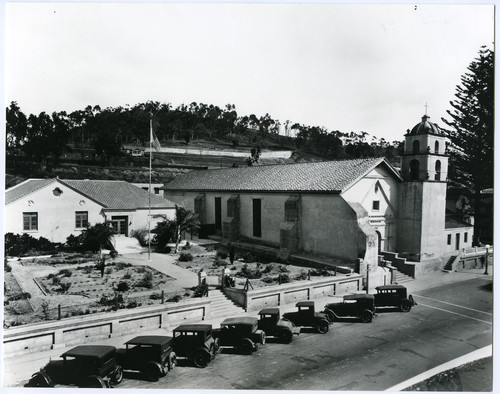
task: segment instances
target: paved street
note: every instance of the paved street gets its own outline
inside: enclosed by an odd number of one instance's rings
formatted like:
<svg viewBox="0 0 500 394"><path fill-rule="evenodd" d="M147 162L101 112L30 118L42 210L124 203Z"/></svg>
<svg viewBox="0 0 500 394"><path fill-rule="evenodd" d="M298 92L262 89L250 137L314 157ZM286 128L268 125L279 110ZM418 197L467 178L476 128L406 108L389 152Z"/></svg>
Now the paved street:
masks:
<svg viewBox="0 0 500 394"><path fill-rule="evenodd" d="M308 332L302 333L289 345L268 342L251 357L224 351L204 370L181 365L166 377L154 383L144 381L137 375L126 374L120 388L230 389L367 390L383 390L446 362L492 343L492 303L491 276L478 276L472 279L414 292L415 299L419 304L408 313L395 312L380 313L371 324L352 322L333 323L329 333L324 335ZM118 345L124 338L114 338L106 342ZM324 299L316 304L323 307ZM158 330L155 334L166 333Z"/></svg>

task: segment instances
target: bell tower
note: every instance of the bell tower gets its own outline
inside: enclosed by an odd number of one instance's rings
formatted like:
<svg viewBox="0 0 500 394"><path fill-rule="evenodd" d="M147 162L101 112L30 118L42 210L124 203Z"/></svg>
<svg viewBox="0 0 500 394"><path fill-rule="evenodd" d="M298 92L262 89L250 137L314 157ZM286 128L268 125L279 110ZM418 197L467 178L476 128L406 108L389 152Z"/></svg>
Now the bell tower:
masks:
<svg viewBox="0 0 500 394"><path fill-rule="evenodd" d="M404 152L402 157L401 170L404 182L400 184L399 219L397 241L398 252L407 254L409 260L422 261L441 256L445 243L445 232L446 188L448 165L448 157L446 153L447 138L437 125L429 121L430 117L425 114L420 122L405 134Z"/></svg>

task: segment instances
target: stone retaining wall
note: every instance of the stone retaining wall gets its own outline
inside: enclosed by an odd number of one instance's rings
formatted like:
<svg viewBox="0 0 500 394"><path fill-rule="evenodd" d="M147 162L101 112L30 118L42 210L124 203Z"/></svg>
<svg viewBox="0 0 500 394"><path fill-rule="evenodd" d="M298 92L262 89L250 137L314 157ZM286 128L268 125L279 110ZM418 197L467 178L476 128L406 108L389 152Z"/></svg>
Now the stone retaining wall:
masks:
<svg viewBox="0 0 500 394"><path fill-rule="evenodd" d="M206 298L184 300L174 304L170 303L127 310L120 310L115 312L99 313L69 318L65 319L10 328L3 331L3 350L4 358L29 353L90 342L97 340L146 330L176 326L186 322L194 322L207 319L210 315L210 301Z"/></svg>

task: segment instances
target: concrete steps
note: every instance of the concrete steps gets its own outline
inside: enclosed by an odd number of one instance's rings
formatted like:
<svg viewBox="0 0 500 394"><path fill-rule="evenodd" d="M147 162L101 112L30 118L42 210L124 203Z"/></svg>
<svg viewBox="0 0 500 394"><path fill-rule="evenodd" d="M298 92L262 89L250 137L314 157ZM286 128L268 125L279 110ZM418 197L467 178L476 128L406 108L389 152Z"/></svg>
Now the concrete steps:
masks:
<svg viewBox="0 0 500 394"><path fill-rule="evenodd" d="M395 273L394 279L394 283L397 284L402 284L413 281L415 279L397 270L393 272Z"/></svg>
<svg viewBox="0 0 500 394"><path fill-rule="evenodd" d="M227 298L221 290L209 290L208 298L210 299L211 303L210 312L211 318L226 317L234 317L241 316L241 314L245 313L245 310L235 304L231 300Z"/></svg>

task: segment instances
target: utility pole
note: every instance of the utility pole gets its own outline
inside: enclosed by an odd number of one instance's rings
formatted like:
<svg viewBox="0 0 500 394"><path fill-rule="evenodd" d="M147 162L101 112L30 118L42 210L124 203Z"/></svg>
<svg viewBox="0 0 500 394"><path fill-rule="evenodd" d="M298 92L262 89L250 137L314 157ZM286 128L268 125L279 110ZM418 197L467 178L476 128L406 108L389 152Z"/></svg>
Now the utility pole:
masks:
<svg viewBox="0 0 500 394"><path fill-rule="evenodd" d="M487 275L488 275L488 259L489 245L486 245L485 262L485 270L484 274Z"/></svg>
<svg viewBox="0 0 500 394"><path fill-rule="evenodd" d="M369 276L370 268L370 264L367 263L366 276L366 294L369 294Z"/></svg>

